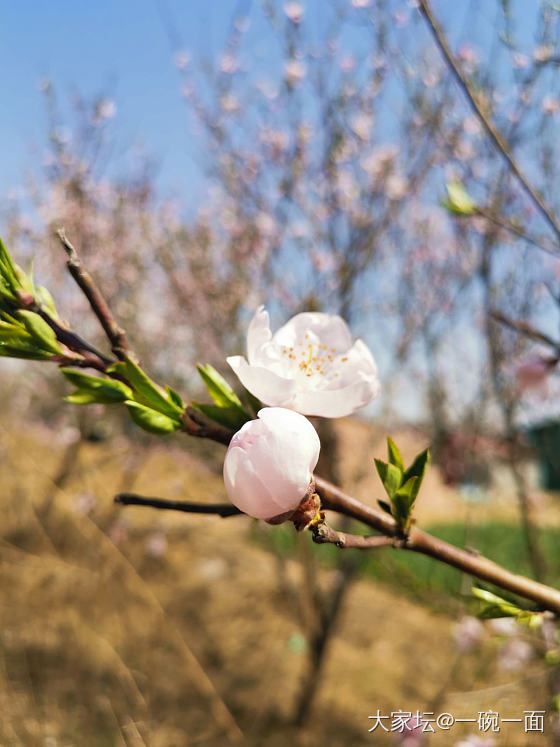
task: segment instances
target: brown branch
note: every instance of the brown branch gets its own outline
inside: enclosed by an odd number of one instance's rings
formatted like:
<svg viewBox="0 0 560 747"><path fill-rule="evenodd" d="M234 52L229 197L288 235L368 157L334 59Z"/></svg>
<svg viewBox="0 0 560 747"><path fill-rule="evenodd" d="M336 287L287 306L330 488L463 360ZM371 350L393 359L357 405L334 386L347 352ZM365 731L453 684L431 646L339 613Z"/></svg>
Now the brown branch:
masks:
<svg viewBox="0 0 560 747"><path fill-rule="evenodd" d="M543 343L550 347L559 354L560 351L560 343L534 327L525 321L511 319L500 311L494 310L491 313L492 318L519 333L535 341Z"/></svg>
<svg viewBox="0 0 560 747"><path fill-rule="evenodd" d="M559 250L558 246L550 246L541 239L527 233L520 227L513 222L492 213L482 208L478 207L476 211L473 215L482 217L497 226L517 236L530 244L555 257L558 257Z"/></svg>
<svg viewBox="0 0 560 747"><path fill-rule="evenodd" d="M72 351L82 355L82 359L71 360L71 365L94 368L101 371L105 371L106 367L115 361L106 356L78 335L71 330L64 327L41 308L37 306L31 309L36 312L49 326L54 332L58 341L63 344Z"/></svg>
<svg viewBox="0 0 560 747"><path fill-rule="evenodd" d="M503 136L490 120L478 100L475 92L461 70L455 58L450 49L442 29L433 14L428 0L420 0L419 8L425 19L437 45L442 53L446 63L466 97L471 107L479 119L493 143L524 190L555 234L560 240L560 226L552 211L529 181L513 156Z"/></svg>
<svg viewBox="0 0 560 747"><path fill-rule="evenodd" d="M403 549L427 555L482 580L531 600L540 607L560 614L560 591L528 578L513 573L483 556L463 550L416 528L412 528L406 539L402 544ZM316 489L322 499L323 507L354 518L390 537L398 537L399 530L396 524L389 516L361 503L334 486L316 476Z"/></svg>
<svg viewBox="0 0 560 747"><path fill-rule="evenodd" d="M218 515L224 518L239 515L244 515L241 511L230 503L211 504L177 501L158 498L146 497L131 493L120 493L114 497L114 502L123 505L131 505L152 507L158 509L166 509L195 514L207 514Z"/></svg>
<svg viewBox="0 0 560 747"><path fill-rule="evenodd" d="M117 358L121 360L132 357L132 351L128 343L125 332L117 323L105 299L88 271L82 264L76 250L67 238L62 228L57 231L57 235L69 258L67 264L69 272L88 300L93 311L100 323L111 345L111 349Z"/></svg>
<svg viewBox="0 0 560 747"><path fill-rule="evenodd" d="M183 414L183 426L182 430L189 435L201 438L207 438L227 446L229 443L233 434L229 429L211 420L198 410L189 405Z"/></svg>
<svg viewBox="0 0 560 747"><path fill-rule="evenodd" d="M368 536L355 535L342 532L333 529L325 523L312 524L309 528L312 533L314 542L318 544L333 544L342 549L350 548L361 549L370 549L391 546L399 546L400 540L382 535Z"/></svg>

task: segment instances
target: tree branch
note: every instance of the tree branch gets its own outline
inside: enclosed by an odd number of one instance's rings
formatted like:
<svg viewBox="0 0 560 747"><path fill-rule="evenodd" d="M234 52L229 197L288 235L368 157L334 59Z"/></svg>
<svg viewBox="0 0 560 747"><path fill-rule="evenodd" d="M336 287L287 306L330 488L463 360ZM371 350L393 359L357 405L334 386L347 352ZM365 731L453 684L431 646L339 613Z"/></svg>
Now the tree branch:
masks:
<svg viewBox="0 0 560 747"><path fill-rule="evenodd" d="M476 212L472 215L482 217L497 226L513 234L545 252L557 258L558 256L558 246L550 246L541 239L527 233L520 227L511 221L496 215L482 208L478 207Z"/></svg>
<svg viewBox="0 0 560 747"><path fill-rule="evenodd" d="M123 505L147 506L159 509L166 509L195 514L201 514L218 515L224 518L239 515L244 515L241 511L230 503L208 504L204 503L186 502L170 500L158 498L140 496L132 493L120 493L114 497L114 502Z"/></svg>
<svg viewBox="0 0 560 747"><path fill-rule="evenodd" d="M535 341L543 343L552 348L557 354L560 353L560 342L558 342L544 333L538 330L528 323L524 321L516 320L512 319L496 309L491 312L492 318L519 333Z"/></svg>
<svg viewBox="0 0 560 747"><path fill-rule="evenodd" d="M111 345L111 349L118 359L123 360L132 356L132 350L127 340L125 331L118 325L105 299L88 271L82 264L76 250L67 238L62 228L57 231L57 235L68 256L67 267L71 275L86 297L95 315L99 321Z"/></svg>
<svg viewBox="0 0 560 747"><path fill-rule="evenodd" d="M313 536L313 541L318 544L334 544L341 549L351 548L360 549L370 549L391 546L395 547L400 545L401 541L395 538L388 537L383 535L365 536L350 534L335 530L325 523L312 524L309 528Z"/></svg>
<svg viewBox="0 0 560 747"><path fill-rule="evenodd" d="M439 48L446 63L466 97L471 107L479 119L493 143L504 159L524 190L560 241L560 225L553 213L540 195L531 184L521 169L510 150L503 136L493 124L481 106L473 89L461 70L450 49L442 29L434 17L428 0L419 0L419 8L427 23L436 43Z"/></svg>
<svg viewBox="0 0 560 747"><path fill-rule="evenodd" d="M534 602L541 608L551 610L560 615L560 591L528 578L513 573L481 555L463 550L418 529L413 527L401 545L403 549L427 555L480 579L519 595ZM361 503L330 483L316 477L316 489L322 499L323 507L354 518L390 537L399 537L399 529L391 517Z"/></svg>

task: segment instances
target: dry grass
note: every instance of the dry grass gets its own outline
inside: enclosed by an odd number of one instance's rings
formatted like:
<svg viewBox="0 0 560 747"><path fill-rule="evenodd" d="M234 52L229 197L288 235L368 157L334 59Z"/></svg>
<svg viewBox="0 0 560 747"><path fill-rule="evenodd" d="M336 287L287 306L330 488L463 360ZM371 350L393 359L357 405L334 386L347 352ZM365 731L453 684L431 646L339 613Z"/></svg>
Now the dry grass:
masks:
<svg viewBox="0 0 560 747"><path fill-rule="evenodd" d="M276 530L258 528L245 517L225 520L159 513L148 509L114 509L111 497L124 487L146 493L203 500L224 497L221 480L177 442L144 450L124 442L102 445L86 444L77 455L72 477L62 490L52 488L64 448L42 429L25 432L0 429L3 524L0 536L0 744L53 747L122 745L160 747L195 745L223 746L234 742L239 728L250 746L395 744L393 738L367 734L369 714L394 710L449 711L463 717L491 708L511 717L527 708L546 707L544 666L536 662L522 676L497 672L490 639L477 655L458 656L452 641L453 616L434 612L390 590L361 579L353 585L333 640L312 719L303 731L289 726L306 658L302 643L302 574L297 559L281 559L249 539L252 532ZM371 463L371 435L367 429L345 425L345 446L354 479L361 462ZM525 745L527 741L518 724L513 724L496 744ZM327 590L337 571L317 566L317 582ZM458 726L452 735L434 738L429 744L453 744L462 733ZM97 503L90 516L78 509L87 503L84 493L95 497ZM364 478L357 491L369 496L369 482ZM547 738L531 738L531 744L548 744ZM54 497L49 509L44 506L50 491Z"/></svg>

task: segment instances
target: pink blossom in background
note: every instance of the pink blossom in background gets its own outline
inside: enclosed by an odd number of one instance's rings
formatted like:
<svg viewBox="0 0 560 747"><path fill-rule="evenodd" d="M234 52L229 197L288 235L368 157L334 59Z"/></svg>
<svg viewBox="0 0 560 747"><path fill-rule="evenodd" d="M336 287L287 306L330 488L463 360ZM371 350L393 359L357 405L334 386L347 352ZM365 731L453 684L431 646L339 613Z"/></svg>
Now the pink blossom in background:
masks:
<svg viewBox="0 0 560 747"><path fill-rule="evenodd" d="M310 422L300 414L283 408L262 408L258 414L258 419L247 423L232 437L224 462L223 472L226 491L231 502L249 516L260 519L273 519L296 509L306 496L319 455L320 447L319 437Z"/></svg>
<svg viewBox="0 0 560 747"><path fill-rule="evenodd" d="M291 58L285 62L284 69L286 79L291 85L296 84L302 81L306 74L306 67L301 61L295 58Z"/></svg>
<svg viewBox="0 0 560 747"><path fill-rule="evenodd" d="M361 140L365 141L369 138L373 124L373 117L369 114L361 112L353 117L350 121L350 128Z"/></svg>
<svg viewBox="0 0 560 747"><path fill-rule="evenodd" d="M544 358L537 355L527 359L516 368L515 375L517 383L520 389L524 390L539 387L547 380L553 369L553 366L550 359Z"/></svg>
<svg viewBox="0 0 560 747"><path fill-rule="evenodd" d="M534 49L533 54L534 59L538 62L545 62L550 59L553 53L553 48L549 45L540 45Z"/></svg>
<svg viewBox="0 0 560 747"><path fill-rule="evenodd" d="M238 66L237 60L233 56L229 55L226 55L220 59L220 71L227 74L233 74L237 70Z"/></svg>
<svg viewBox="0 0 560 747"><path fill-rule="evenodd" d="M506 617L502 618L496 618L492 619L487 623L492 632L496 635L509 637L518 633L519 633L519 627L515 619L510 617Z"/></svg>
<svg viewBox="0 0 560 747"><path fill-rule="evenodd" d="M298 24L303 20L304 12L304 8L302 4L298 2L289 2L284 5L284 11L286 15L293 23Z"/></svg>
<svg viewBox="0 0 560 747"><path fill-rule="evenodd" d="M166 555L168 548L168 542L165 533L161 531L155 531L150 534L146 540L145 549L146 554L155 558L161 558Z"/></svg>
<svg viewBox="0 0 560 747"><path fill-rule="evenodd" d="M176 67L180 70L184 70L189 64L191 57L190 52L183 50L177 52L174 57L174 63Z"/></svg>
<svg viewBox="0 0 560 747"><path fill-rule="evenodd" d="M77 513L81 514L88 515L94 510L97 504L96 498L94 494L90 492L85 492L78 495L74 503L74 509Z"/></svg>
<svg viewBox="0 0 560 747"><path fill-rule="evenodd" d="M107 535L113 544L117 547L124 545L128 540L128 530L124 521L120 519L116 519L110 526L107 531Z"/></svg>
<svg viewBox="0 0 560 747"><path fill-rule="evenodd" d="M350 73L355 69L356 65L356 61L355 57L351 54L345 54L341 59L339 64L342 72L346 73Z"/></svg>
<svg viewBox="0 0 560 747"><path fill-rule="evenodd" d="M229 92L220 97L220 106L222 110L227 113L233 113L238 111L240 107L239 102L235 95Z"/></svg>
<svg viewBox="0 0 560 747"><path fill-rule="evenodd" d="M480 645L484 634L484 624L478 619L471 616L463 616L455 625L453 629L453 637L456 647L461 651L465 652L470 651Z"/></svg>
<svg viewBox="0 0 560 747"><path fill-rule="evenodd" d="M515 68L519 69L523 69L529 66L529 57L525 54L519 52L515 52L512 56L512 63Z"/></svg>
<svg viewBox="0 0 560 747"><path fill-rule="evenodd" d="M427 735L422 731L426 722L416 716L412 716L399 725L403 727L398 729L393 733L394 741L403 747L420 747L427 742Z"/></svg>
<svg viewBox="0 0 560 747"><path fill-rule="evenodd" d="M463 61L471 65L475 65L478 61L478 55L476 51L472 46L466 44L461 46L458 53L458 57Z"/></svg>
<svg viewBox="0 0 560 747"><path fill-rule="evenodd" d="M545 96L542 102L542 110L544 114L551 115L556 115L560 109L560 100L559 98L549 95Z"/></svg>
<svg viewBox="0 0 560 747"><path fill-rule="evenodd" d="M497 660L498 668L504 671L517 671L521 669L534 658L534 652L533 648L528 642L518 638L510 638L499 650Z"/></svg>
<svg viewBox="0 0 560 747"><path fill-rule="evenodd" d="M380 388L375 361L366 345L360 340L353 341L346 323L338 316L314 312L300 313L291 319L272 336L268 314L262 305L256 312L249 326L247 338L247 360L241 356L228 357L227 361L244 386L265 404L278 407L288 407L304 414L328 417L343 417L356 411L378 396Z"/></svg>

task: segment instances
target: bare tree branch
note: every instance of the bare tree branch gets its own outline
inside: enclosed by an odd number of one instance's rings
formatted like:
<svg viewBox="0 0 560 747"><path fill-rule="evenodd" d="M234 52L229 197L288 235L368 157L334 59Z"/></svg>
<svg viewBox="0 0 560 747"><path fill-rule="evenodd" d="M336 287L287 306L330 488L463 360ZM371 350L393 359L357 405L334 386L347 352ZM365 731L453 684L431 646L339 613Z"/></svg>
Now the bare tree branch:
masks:
<svg viewBox="0 0 560 747"><path fill-rule="evenodd" d="M125 331L118 325L105 299L90 274L81 262L76 250L67 238L62 228L57 231L57 235L69 258L67 264L69 272L88 300L93 311L100 323L111 345L111 349L117 358L121 360L132 357L133 353L127 340Z"/></svg>
<svg viewBox="0 0 560 747"><path fill-rule="evenodd" d="M480 103L470 83L464 75L451 51L441 27L433 15L430 5L429 0L419 0L419 8L425 19L438 47L442 54L446 63L466 97L471 107L479 119L493 143L504 159L524 190L560 241L560 226L551 209L532 185L519 166L503 136L494 125Z"/></svg>
<svg viewBox="0 0 560 747"><path fill-rule="evenodd" d="M560 342L556 341L544 333L538 330L528 323L524 321L512 319L498 310L493 310L491 313L492 318L519 333L537 342L543 343L552 348L555 352L560 353Z"/></svg>
<svg viewBox="0 0 560 747"><path fill-rule="evenodd" d="M201 514L218 515L224 518L239 515L245 515L237 508L229 503L211 504L176 501L151 497L145 497L130 493L120 493L114 497L114 502L123 505L145 506L160 509L166 509L195 514Z"/></svg>

